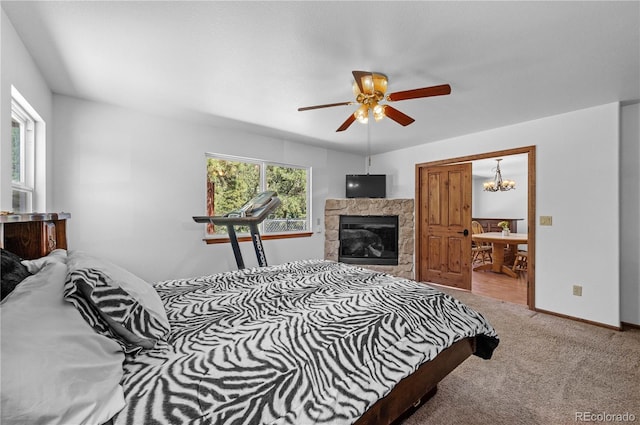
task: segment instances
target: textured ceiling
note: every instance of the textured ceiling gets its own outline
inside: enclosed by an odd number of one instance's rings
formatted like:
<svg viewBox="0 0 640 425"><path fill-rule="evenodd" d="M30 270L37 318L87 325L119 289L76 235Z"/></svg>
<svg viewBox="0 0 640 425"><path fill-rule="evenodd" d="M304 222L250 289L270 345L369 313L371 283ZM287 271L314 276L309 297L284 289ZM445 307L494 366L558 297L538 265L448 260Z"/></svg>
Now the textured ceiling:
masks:
<svg viewBox="0 0 640 425"><path fill-rule="evenodd" d="M636 102L640 97L640 2L632 1L505 2L457 1L299 2L129 1L66 1L22 2L2 1L2 6L54 92L183 118L243 129L348 151L379 153L612 102ZM452 95L396 102L392 105L417 121L405 128L388 119L371 124L368 144L366 126L355 123L345 132L334 131L355 109L353 105L298 113L297 107L353 100L351 70L377 71L388 75L390 92L448 83L452 86Z"/></svg>

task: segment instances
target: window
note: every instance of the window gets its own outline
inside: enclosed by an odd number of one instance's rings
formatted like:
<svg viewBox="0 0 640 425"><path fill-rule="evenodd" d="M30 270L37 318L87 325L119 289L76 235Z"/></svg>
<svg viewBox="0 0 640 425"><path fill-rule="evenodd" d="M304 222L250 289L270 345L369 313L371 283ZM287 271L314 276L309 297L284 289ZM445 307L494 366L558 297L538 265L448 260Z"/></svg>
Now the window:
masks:
<svg viewBox="0 0 640 425"><path fill-rule="evenodd" d="M276 163L252 159L211 154L207 154L207 215L223 215L238 208L262 191L271 190L277 192L282 204L261 223L260 232L264 234L273 234L303 232L308 232L310 228L310 188L311 168L296 165ZM226 227L207 225L207 236L227 235ZM248 228L236 227L237 233L248 233Z"/></svg>
<svg viewBox="0 0 640 425"><path fill-rule="evenodd" d="M12 98L11 121L12 165L12 210L15 212L29 212L33 211L33 204L35 188L35 120L15 97Z"/></svg>
<svg viewBox="0 0 640 425"><path fill-rule="evenodd" d="M12 210L17 213L26 213L45 209L46 201L46 125L44 121L36 111L14 86L11 86L11 133L12 177L11 181L12 201Z"/></svg>

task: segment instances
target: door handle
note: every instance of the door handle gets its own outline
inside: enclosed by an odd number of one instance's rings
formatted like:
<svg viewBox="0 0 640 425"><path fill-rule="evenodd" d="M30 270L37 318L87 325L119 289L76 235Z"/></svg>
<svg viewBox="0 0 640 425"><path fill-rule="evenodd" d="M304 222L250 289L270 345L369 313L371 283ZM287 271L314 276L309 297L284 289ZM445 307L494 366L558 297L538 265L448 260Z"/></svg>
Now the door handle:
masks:
<svg viewBox="0 0 640 425"><path fill-rule="evenodd" d="M469 233L468 229L464 229L464 231L458 232L456 233L461 234L465 235L463 236L468 236L469 234Z"/></svg>

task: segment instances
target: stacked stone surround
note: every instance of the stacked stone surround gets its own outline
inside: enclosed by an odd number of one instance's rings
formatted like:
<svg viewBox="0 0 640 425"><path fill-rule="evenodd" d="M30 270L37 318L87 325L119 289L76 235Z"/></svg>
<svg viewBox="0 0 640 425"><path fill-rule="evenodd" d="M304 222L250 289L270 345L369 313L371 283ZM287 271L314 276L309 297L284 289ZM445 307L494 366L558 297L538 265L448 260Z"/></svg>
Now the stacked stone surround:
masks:
<svg viewBox="0 0 640 425"><path fill-rule="evenodd" d="M414 199L381 199L355 198L353 199L327 199L325 203L325 244L324 255L327 260L338 261L339 245L339 221L341 215L366 216L397 215L399 223L398 258L398 265L358 265L362 267L410 279L414 278Z"/></svg>

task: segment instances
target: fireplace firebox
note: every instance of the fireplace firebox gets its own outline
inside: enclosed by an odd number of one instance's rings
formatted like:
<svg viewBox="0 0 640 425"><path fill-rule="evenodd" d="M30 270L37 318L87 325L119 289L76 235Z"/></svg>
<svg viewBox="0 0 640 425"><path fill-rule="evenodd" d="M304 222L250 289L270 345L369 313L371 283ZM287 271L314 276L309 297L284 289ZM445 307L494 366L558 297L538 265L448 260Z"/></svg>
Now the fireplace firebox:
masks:
<svg viewBox="0 0 640 425"><path fill-rule="evenodd" d="M365 216L341 215L339 230L339 262L364 265L398 265L398 215L376 216Z"/></svg>

